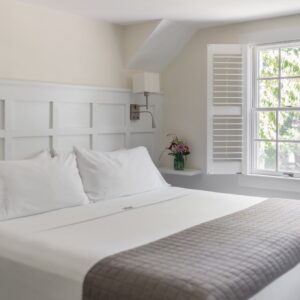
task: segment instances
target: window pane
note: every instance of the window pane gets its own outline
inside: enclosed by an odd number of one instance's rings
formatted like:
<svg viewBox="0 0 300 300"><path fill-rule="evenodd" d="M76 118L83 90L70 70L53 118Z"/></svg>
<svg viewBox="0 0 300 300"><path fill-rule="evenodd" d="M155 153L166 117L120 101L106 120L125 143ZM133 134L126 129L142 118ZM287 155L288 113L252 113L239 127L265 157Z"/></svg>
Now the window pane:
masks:
<svg viewBox="0 0 300 300"><path fill-rule="evenodd" d="M282 76L299 76L300 74L300 48L294 48L282 48L281 51L281 57L282 61L281 65L282 69L281 74L282 72Z"/></svg>
<svg viewBox="0 0 300 300"><path fill-rule="evenodd" d="M282 79L281 84L281 106L285 107L287 106L296 107L300 107L300 79L298 78L296 79Z"/></svg>
<svg viewBox="0 0 300 300"><path fill-rule="evenodd" d="M267 50L263 50L259 52L259 76L262 77L275 77L279 76L279 50L277 49L269 49Z"/></svg>
<svg viewBox="0 0 300 300"><path fill-rule="evenodd" d="M300 112L298 111L288 111L286 112L279 112L279 139L292 140L300 140Z"/></svg>
<svg viewBox="0 0 300 300"><path fill-rule="evenodd" d="M300 171L300 144L298 143L279 143L279 170L283 172L295 172L299 173Z"/></svg>
<svg viewBox="0 0 300 300"><path fill-rule="evenodd" d="M259 170L275 171L276 169L276 143L274 142L255 142L257 143L256 147L257 155L256 168Z"/></svg>
<svg viewBox="0 0 300 300"><path fill-rule="evenodd" d="M278 104L279 92L279 81L277 80L260 80L259 83L259 107L278 107L279 103Z"/></svg>
<svg viewBox="0 0 300 300"><path fill-rule="evenodd" d="M259 139L274 140L276 139L276 113L273 111L269 112L258 112L257 115L258 122L257 127L258 133L257 131L257 136Z"/></svg>

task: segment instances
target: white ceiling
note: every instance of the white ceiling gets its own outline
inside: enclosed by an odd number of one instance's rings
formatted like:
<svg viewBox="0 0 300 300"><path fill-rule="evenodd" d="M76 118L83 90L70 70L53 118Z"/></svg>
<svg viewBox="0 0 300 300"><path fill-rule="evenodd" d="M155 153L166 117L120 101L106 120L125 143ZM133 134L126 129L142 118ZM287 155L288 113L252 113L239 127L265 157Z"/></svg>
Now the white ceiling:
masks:
<svg viewBox="0 0 300 300"><path fill-rule="evenodd" d="M207 26L226 23L233 23L238 22L300 13L300 0L19 0L21 1L46 6L57 9L68 11L72 13L88 16L115 23L123 24L127 24L152 20L167 19L178 21L194 21L198 22L200 26Z"/></svg>

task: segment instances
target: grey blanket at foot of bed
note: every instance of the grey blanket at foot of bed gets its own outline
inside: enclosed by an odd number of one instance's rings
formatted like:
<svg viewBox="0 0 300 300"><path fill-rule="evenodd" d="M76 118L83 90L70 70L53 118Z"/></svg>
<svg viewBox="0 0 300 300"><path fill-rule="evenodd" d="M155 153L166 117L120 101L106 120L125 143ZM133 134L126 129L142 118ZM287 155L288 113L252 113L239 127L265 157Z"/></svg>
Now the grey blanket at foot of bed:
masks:
<svg viewBox="0 0 300 300"><path fill-rule="evenodd" d="M177 300L242 300L249 298L300 262L300 200L270 199L244 210L191 228L149 244L108 257L102 260L93 267L86 276L83 289L83 300L160 300L164 299Z"/></svg>

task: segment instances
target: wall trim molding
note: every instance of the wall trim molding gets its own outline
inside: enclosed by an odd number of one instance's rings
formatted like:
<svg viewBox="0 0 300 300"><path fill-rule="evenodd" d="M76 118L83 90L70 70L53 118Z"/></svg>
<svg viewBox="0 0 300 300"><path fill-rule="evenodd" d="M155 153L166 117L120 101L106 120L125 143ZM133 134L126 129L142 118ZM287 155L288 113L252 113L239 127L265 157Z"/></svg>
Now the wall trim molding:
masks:
<svg viewBox="0 0 300 300"><path fill-rule="evenodd" d="M132 93L131 89L121 88L114 88L97 86L87 85L66 84L62 83L48 82L38 81L24 80L2 79L0 79L0 85L15 85L20 86L20 85L24 86L39 87L57 87L69 89L74 89L74 88L86 90L91 90L107 92L126 93Z"/></svg>
<svg viewBox="0 0 300 300"><path fill-rule="evenodd" d="M130 103L140 103L145 100L143 95L134 95L131 90L59 84L29 81L9 80L0 80L0 160L10 160L28 158L45 149L54 149L62 153L71 152L74 146L79 146L101 151L110 151L122 148L130 148L138 146L143 146L147 147L153 159L157 162L159 132L151 127L151 118L144 113L139 121L129 121ZM149 109L158 120L157 124L160 124L161 106L161 97L156 94L150 102Z"/></svg>

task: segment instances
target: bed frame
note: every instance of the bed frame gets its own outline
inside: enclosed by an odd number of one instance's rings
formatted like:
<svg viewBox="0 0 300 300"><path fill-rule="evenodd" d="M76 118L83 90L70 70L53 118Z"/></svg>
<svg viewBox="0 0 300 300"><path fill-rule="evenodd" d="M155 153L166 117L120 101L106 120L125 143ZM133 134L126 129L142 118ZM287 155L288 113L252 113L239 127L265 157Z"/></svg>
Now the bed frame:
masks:
<svg viewBox="0 0 300 300"><path fill-rule="evenodd" d="M157 131L151 128L151 120L147 113L142 115L140 121L129 121L130 104L143 101L142 96L133 95L130 90L122 89L114 89L94 87L33 82L0 80L0 159L5 160L28 158L45 149L54 149L59 152L67 152L72 151L74 145L102 151L109 151L124 147L128 148L143 145L147 147L153 159L157 161L160 150L156 148L158 136ZM156 95L150 98L154 101L150 104L150 111L154 114L159 127L161 95Z"/></svg>

